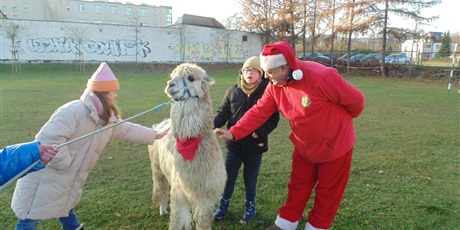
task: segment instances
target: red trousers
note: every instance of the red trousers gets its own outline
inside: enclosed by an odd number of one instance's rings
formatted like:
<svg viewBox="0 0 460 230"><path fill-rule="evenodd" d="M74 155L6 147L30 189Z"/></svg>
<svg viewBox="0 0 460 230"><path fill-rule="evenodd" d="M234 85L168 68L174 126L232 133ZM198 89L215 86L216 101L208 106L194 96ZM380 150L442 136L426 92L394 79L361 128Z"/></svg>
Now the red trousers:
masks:
<svg viewBox="0 0 460 230"><path fill-rule="evenodd" d="M330 227L336 215L345 191L349 176L351 167L353 148L348 152L339 158L328 162L316 163L311 162L300 154L297 149L294 149L292 163L292 169L288 186L288 194L285 205L280 208L279 213L280 217L291 222L295 222L300 220L314 187L315 193L314 204L312 209L308 216L308 222L316 228L322 228L326 229Z"/></svg>

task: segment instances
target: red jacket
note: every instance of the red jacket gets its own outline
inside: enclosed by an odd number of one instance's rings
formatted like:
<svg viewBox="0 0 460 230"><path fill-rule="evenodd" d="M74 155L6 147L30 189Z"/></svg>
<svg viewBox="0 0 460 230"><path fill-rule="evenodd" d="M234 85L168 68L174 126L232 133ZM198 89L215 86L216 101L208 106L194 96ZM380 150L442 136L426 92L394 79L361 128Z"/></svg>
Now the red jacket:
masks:
<svg viewBox="0 0 460 230"><path fill-rule="evenodd" d="M290 138L298 150L303 153L304 157L315 163L330 161L340 157L352 148L356 139L352 118L358 117L364 109L365 102L363 93L343 79L336 69L324 66L318 63L297 60L304 77L300 80L291 80L285 87L280 87L270 84L262 97L256 105L252 107L230 131L236 140L246 136L263 124L274 112L279 111L285 118L289 120L292 131Z"/></svg>

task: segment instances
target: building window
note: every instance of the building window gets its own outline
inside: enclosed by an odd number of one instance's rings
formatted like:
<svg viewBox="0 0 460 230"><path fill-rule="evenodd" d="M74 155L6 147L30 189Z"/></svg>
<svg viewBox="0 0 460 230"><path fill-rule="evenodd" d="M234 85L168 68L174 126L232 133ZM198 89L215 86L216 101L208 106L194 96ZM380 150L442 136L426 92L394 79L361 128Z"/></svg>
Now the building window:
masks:
<svg viewBox="0 0 460 230"><path fill-rule="evenodd" d="M141 9L140 12L140 16L147 16L147 9Z"/></svg>
<svg viewBox="0 0 460 230"><path fill-rule="evenodd" d="M118 14L118 7L116 6L111 6L111 14L115 14L113 15Z"/></svg>
<svg viewBox="0 0 460 230"><path fill-rule="evenodd" d="M103 13L103 9L102 5L94 5L94 12L98 14L99 14Z"/></svg>
<svg viewBox="0 0 460 230"><path fill-rule="evenodd" d="M28 4L28 0L22 0L23 4Z"/></svg>
<svg viewBox="0 0 460 230"><path fill-rule="evenodd" d="M427 48L431 48L431 44L427 44L426 47Z"/></svg>
<svg viewBox="0 0 460 230"><path fill-rule="evenodd" d="M23 10L23 12L28 13L26 12L30 12L29 11L28 7L24 7Z"/></svg>
<svg viewBox="0 0 460 230"><path fill-rule="evenodd" d="M13 7L12 10L13 8L13 12L17 12L17 7Z"/></svg>
<svg viewBox="0 0 460 230"><path fill-rule="evenodd" d="M7 6L2 6L2 10L3 12L7 12Z"/></svg>
<svg viewBox="0 0 460 230"><path fill-rule="evenodd" d="M77 12L86 12L87 8L86 10L86 4L78 3L77 2L76 9L77 7Z"/></svg>
<svg viewBox="0 0 460 230"><path fill-rule="evenodd" d="M133 15L133 8L129 7L126 7L125 10L125 15Z"/></svg>
<svg viewBox="0 0 460 230"><path fill-rule="evenodd" d="M94 23L98 24L102 24L104 22L101 20L95 20Z"/></svg>

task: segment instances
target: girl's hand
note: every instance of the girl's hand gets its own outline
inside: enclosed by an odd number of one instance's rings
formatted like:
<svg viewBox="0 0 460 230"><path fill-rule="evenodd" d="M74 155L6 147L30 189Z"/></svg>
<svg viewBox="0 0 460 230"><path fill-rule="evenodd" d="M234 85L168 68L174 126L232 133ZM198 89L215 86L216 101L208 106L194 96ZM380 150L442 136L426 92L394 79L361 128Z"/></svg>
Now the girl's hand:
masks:
<svg viewBox="0 0 460 230"><path fill-rule="evenodd" d="M170 128L169 128L165 130L164 130L160 132L161 131L158 131L155 137L155 139L160 139L162 138L169 132Z"/></svg>

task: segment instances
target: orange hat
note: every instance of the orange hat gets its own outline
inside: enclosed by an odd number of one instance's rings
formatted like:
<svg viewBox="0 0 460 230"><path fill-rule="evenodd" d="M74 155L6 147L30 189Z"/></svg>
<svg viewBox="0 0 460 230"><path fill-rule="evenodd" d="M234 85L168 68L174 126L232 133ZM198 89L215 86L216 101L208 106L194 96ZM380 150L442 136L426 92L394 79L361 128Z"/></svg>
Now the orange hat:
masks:
<svg viewBox="0 0 460 230"><path fill-rule="evenodd" d="M95 71L90 79L88 79L87 88L90 89L95 92L107 92L116 91L120 89L118 81L109 67L106 62L102 62L96 71Z"/></svg>

